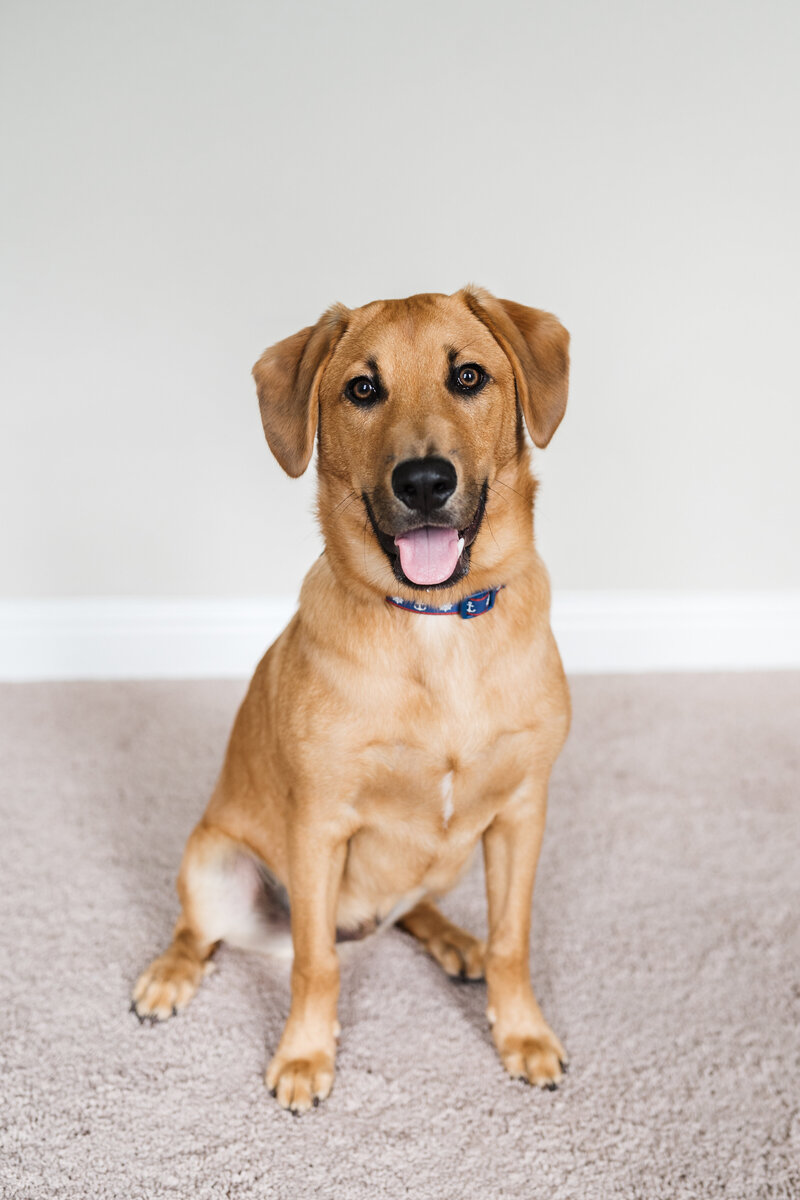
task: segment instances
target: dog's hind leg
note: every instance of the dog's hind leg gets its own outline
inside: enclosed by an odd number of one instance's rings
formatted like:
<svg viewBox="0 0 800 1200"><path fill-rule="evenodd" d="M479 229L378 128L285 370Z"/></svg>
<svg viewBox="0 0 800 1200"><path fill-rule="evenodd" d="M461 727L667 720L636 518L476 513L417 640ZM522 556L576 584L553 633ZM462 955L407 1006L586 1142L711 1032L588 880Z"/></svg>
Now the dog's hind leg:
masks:
<svg viewBox="0 0 800 1200"><path fill-rule="evenodd" d="M172 944L140 975L133 990L131 1008L141 1020L164 1020L185 1008L196 992L204 976L211 968L211 957L221 940L249 949L278 948L281 931L288 941L288 916L278 912L279 902L273 902L265 889L264 868L259 859L245 846L219 829L201 822L190 836L184 854L177 885L182 910L175 927Z"/></svg>
<svg viewBox="0 0 800 1200"><path fill-rule="evenodd" d="M421 901L412 909L397 921L398 925L420 941L428 952L442 967L449 976L455 979L477 981L483 979L485 947L484 943L446 918L431 901L426 899Z"/></svg>

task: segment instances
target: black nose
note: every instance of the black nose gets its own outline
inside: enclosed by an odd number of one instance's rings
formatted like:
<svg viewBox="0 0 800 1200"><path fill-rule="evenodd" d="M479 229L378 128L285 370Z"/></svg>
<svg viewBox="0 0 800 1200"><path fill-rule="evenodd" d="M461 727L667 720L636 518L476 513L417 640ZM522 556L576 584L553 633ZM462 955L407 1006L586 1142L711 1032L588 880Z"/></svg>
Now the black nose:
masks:
<svg viewBox="0 0 800 1200"><path fill-rule="evenodd" d="M399 464L392 473L392 489L399 500L409 508L427 514L444 505L456 489L457 477L455 468L448 460L438 457L427 457L407 460Z"/></svg>

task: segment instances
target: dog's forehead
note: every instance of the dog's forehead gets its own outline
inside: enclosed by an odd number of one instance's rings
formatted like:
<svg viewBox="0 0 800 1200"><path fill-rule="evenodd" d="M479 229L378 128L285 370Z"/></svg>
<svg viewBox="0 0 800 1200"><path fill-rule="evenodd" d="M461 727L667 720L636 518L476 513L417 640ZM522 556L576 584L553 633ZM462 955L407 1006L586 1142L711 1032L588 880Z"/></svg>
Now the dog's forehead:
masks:
<svg viewBox="0 0 800 1200"><path fill-rule="evenodd" d="M341 363L375 363L383 374L390 375L414 364L421 366L439 364L451 354L484 357L501 351L490 332L457 296L425 294L401 300L381 301L352 311L346 332L334 357Z"/></svg>

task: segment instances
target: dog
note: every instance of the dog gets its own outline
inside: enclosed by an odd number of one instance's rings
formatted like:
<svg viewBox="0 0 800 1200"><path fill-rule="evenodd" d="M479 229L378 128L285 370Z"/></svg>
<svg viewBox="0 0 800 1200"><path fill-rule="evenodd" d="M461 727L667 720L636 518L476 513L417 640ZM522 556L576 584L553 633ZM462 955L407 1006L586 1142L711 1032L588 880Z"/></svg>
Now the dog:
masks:
<svg viewBox="0 0 800 1200"><path fill-rule="evenodd" d="M234 723L223 768L205 813L188 840L177 882L181 910L171 946L139 976L131 1006L141 1021L166 1019L190 1003L220 942L253 948L268 944L277 927L275 906L289 909L292 959L290 1013L265 1079L282 1108L302 1113L328 1096L334 1079L339 981L337 942L394 922L418 940L450 976L487 982L487 1018L499 1056L510 1075L553 1090L567 1065L564 1048L543 1017L530 982L529 943L533 885L545 821L548 778L570 728L570 696L549 619L550 581L532 540L534 491L526 429L537 447L546 447L564 415L568 390L569 334L554 316L469 286L451 295L422 294L351 309L335 304L317 322L266 350L253 369L266 440L282 468L293 478L304 473L318 443L318 516L326 547L303 581L297 613L260 662ZM456 883L480 841L484 852L489 933L485 943L448 921L434 903Z"/></svg>

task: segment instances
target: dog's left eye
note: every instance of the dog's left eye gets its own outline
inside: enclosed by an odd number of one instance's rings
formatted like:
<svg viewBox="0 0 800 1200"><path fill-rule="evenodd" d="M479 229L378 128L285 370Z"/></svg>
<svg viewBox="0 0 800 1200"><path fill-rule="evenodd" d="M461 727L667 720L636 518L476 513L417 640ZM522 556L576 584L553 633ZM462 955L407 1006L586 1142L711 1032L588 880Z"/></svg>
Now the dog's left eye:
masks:
<svg viewBox="0 0 800 1200"><path fill-rule="evenodd" d="M370 377L362 376L350 380L345 388L345 394L350 401L359 406L370 406L378 400L378 391Z"/></svg>
<svg viewBox="0 0 800 1200"><path fill-rule="evenodd" d="M487 377L481 367L473 363L467 363L453 370L453 384L461 391L467 393L473 393L480 389L485 382Z"/></svg>

